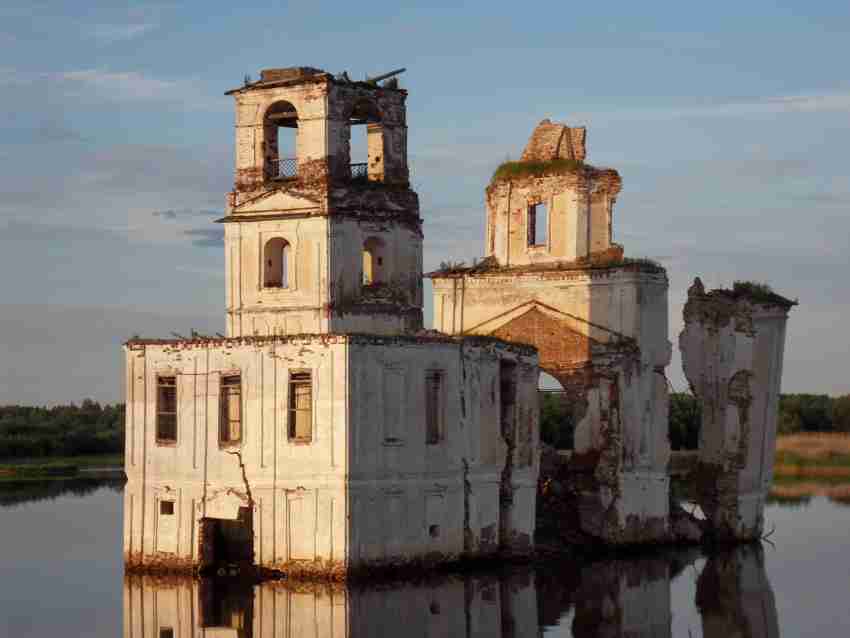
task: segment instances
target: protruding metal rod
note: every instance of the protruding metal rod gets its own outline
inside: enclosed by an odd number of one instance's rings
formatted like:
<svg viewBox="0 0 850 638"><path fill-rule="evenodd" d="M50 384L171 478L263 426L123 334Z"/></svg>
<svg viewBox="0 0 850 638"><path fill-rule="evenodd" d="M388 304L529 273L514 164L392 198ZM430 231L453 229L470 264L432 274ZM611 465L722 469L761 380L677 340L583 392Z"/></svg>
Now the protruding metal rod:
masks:
<svg viewBox="0 0 850 638"><path fill-rule="evenodd" d="M400 68L389 72L375 77L369 78L367 76L366 82L371 83L376 83L383 80L388 79L396 75L398 75L406 71L406 68Z"/></svg>

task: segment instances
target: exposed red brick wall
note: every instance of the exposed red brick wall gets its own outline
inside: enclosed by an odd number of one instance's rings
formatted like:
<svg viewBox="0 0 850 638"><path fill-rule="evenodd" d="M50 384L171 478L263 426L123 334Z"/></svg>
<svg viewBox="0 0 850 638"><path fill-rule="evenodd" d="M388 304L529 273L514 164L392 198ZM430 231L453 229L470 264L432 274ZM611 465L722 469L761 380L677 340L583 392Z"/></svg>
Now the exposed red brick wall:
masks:
<svg viewBox="0 0 850 638"><path fill-rule="evenodd" d="M538 348L541 368L545 370L562 370L566 368L574 368L590 362L592 342L590 338L571 329L565 322L550 316L533 307L527 312L498 328L492 335L505 340L532 345Z"/></svg>

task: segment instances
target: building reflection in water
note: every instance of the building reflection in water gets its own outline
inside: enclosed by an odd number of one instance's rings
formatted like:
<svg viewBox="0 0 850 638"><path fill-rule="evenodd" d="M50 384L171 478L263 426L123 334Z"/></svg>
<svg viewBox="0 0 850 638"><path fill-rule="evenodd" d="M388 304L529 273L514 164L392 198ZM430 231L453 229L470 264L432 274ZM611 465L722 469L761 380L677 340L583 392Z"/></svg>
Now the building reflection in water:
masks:
<svg viewBox="0 0 850 638"><path fill-rule="evenodd" d="M670 580L701 556L696 552L660 557L563 565L535 572L522 570L486 575L444 576L422 583L385 586L298 585L281 581L246 586L231 582L128 577L124 585L124 638L357 638L396 637L535 638L549 632L558 636L654 638L671 636ZM703 638L778 638L779 632L773 592L766 576L761 548L747 545L709 557L697 580L696 606L701 616Z"/></svg>

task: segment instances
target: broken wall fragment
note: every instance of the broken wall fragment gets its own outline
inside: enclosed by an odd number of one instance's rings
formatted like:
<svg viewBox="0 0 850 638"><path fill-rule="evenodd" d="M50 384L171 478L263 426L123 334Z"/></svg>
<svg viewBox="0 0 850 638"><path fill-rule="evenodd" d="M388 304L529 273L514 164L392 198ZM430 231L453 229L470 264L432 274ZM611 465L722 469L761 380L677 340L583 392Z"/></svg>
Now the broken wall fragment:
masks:
<svg viewBox="0 0 850 638"><path fill-rule="evenodd" d="M747 540L757 538L762 534L764 505L772 479L775 451L776 423L788 312L795 303L762 287L737 284L732 290L718 289L707 293L698 277L688 292L688 299L684 309L684 328L679 338L684 372L702 410L698 468L692 476L697 500L706 515L709 535L718 540Z"/></svg>

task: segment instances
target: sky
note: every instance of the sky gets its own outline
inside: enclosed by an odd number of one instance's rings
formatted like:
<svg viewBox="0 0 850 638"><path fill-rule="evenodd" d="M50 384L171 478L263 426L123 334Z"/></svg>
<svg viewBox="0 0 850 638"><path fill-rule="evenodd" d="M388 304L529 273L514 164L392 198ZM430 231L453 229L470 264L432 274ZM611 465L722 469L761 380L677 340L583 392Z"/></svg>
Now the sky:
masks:
<svg viewBox="0 0 850 638"><path fill-rule="evenodd" d="M850 3L845 2L535 2L322 2L52 2L0 0L0 403L55 404L90 397L103 402L123 399L123 341L130 337L224 331L224 262L219 217L233 182L233 103L224 93L268 67L314 66L357 79L406 66L411 181L421 200L426 270L445 260L470 261L484 252L484 188L497 164L519 156L535 124L545 118L588 127L588 162L618 169L624 185L614 210L614 236L630 257L647 256L662 261L670 278L670 334L675 356L667 374L676 390L685 387L676 345L686 288L698 274L708 287L729 285L738 278L767 282L780 294L800 300L789 319L783 392L850 393L850 346L843 318L850 316L850 75Z"/></svg>

